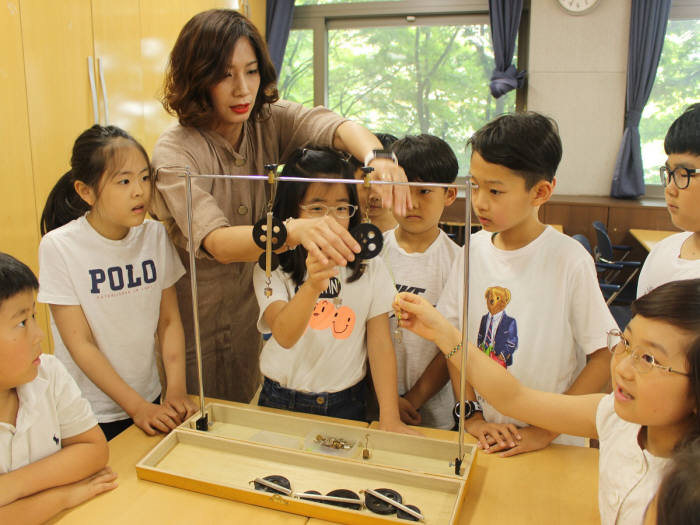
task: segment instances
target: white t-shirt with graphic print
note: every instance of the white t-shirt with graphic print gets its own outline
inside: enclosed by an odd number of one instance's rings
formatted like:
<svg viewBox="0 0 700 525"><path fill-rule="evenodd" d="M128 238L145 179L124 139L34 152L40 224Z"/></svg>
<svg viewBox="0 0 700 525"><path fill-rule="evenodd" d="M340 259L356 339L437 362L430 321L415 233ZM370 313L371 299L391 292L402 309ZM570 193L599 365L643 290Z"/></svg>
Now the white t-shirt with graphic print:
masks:
<svg viewBox="0 0 700 525"><path fill-rule="evenodd" d="M266 342L260 355L260 368L263 375L290 389L306 392L338 392L353 386L365 377L367 353L366 342L366 324L368 320L391 311L395 292L389 274L380 256L365 262L366 268L363 275L353 283L346 282L350 272L347 267L340 267L338 277L332 279L329 288L320 296L305 332L296 344L288 349L281 346L272 335ZM272 331L264 321L263 314L267 307L275 301L290 301L298 289L288 273L283 272L281 266L272 272L270 286L273 295L265 297L265 272L256 265L253 278L255 291L260 309L258 328L262 334ZM343 304L334 305L334 297L339 297Z"/></svg>
<svg viewBox="0 0 700 525"><path fill-rule="evenodd" d="M693 279L700 278L700 259L696 260L680 259L680 252L683 244L694 232L680 232L664 239L655 245L647 257L640 272L637 289L637 297L641 297L660 285L677 280Z"/></svg>
<svg viewBox="0 0 700 525"><path fill-rule="evenodd" d="M500 287L509 290L510 298L504 309L501 290L496 294L502 300L494 310L505 312L492 336L495 348L493 359L510 356L512 364L506 369L527 387L561 394L571 386L585 364L585 356L607 346L606 331L617 326L601 294L592 258L578 242L548 226L535 240L518 250L500 250L493 245L491 232L481 231L471 236L468 340L477 345L480 330L485 338L488 313L486 293L490 287ZM464 282L463 257L461 252L438 304L438 309L454 326L461 327ZM510 423L525 426L523 422L502 415L476 392L484 410L484 418L489 422ZM568 444L583 444L582 438L561 436L554 442Z"/></svg>
<svg viewBox="0 0 700 525"><path fill-rule="evenodd" d="M423 297L432 304L436 304L445 285L449 283L450 270L461 248L441 230L437 238L423 253L409 253L399 246L395 236L395 229L384 233L384 245L382 256L393 277L397 290L411 292ZM398 392L402 396L414 385L439 351L435 345L407 330L401 329L400 341L394 340L397 361L398 383ZM420 412L423 426L446 429L451 429L454 424L452 413L455 402L452 388L449 380L440 391L422 405ZM390 319L392 336L397 326L397 319L392 312Z"/></svg>
<svg viewBox="0 0 700 525"><path fill-rule="evenodd" d="M163 290L172 286L186 272L162 224L151 220L131 229L122 240L109 240L95 231L83 216L46 234L39 245L40 283L38 302L57 305L80 305L99 349L106 357L118 375L148 402L157 398L161 390L155 359L155 339ZM88 378L73 360L52 319L52 332L55 344L54 353L64 364L90 403L100 424L129 418L123 409Z"/></svg>

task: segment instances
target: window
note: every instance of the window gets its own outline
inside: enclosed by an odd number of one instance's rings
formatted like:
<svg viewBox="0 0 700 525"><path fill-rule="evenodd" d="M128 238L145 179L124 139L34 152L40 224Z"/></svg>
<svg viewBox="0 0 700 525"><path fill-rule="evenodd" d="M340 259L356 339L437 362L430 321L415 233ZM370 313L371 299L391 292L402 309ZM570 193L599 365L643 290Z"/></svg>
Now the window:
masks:
<svg viewBox="0 0 700 525"><path fill-rule="evenodd" d="M669 127L688 105L700 101L700 94L697 89L700 84L700 19L675 19L672 8L654 84L640 123L640 132L645 183L647 187L647 195L661 195L662 191L657 168L665 163L666 157L663 145L664 138Z"/></svg>
<svg viewBox="0 0 700 525"><path fill-rule="evenodd" d="M465 142L474 131L499 114L515 110L516 93L512 91L499 99L493 99L487 86L494 66L486 0L444 1L439 8L414 0L375 3L359 0L353 3L324 1L340 5L303 5L320 4L325 0L296 0L294 19L279 79L280 97L308 105L323 104L340 114L358 121L374 132L390 133L400 137L408 134L431 133L447 141L462 161Z"/></svg>

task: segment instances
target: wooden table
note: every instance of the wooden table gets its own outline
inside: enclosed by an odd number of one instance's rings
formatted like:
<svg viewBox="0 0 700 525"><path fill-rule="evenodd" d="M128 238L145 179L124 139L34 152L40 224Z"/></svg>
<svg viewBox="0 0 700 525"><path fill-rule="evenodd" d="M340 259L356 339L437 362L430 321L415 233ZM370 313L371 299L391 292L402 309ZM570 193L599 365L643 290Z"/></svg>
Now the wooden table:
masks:
<svg viewBox="0 0 700 525"><path fill-rule="evenodd" d="M598 451L594 449L553 445L543 450L510 458L504 458L478 453L473 466L459 524L556 524L565 523L573 525L599 523L597 500L598 472ZM110 465L119 475L119 487L58 516L49 522L64 525L124 524L134 525L234 523L262 525L290 524L327 525L325 521L276 511L183 490L138 479L134 465L162 439L163 435L148 437L138 427L133 426L110 442ZM457 441L457 433L440 430L419 428L428 437ZM474 439L468 436L468 441L474 443Z"/></svg>
<svg viewBox="0 0 700 525"><path fill-rule="evenodd" d="M630 229L629 232L648 252L651 251L656 244L669 236L680 232L676 231L658 230L634 229Z"/></svg>

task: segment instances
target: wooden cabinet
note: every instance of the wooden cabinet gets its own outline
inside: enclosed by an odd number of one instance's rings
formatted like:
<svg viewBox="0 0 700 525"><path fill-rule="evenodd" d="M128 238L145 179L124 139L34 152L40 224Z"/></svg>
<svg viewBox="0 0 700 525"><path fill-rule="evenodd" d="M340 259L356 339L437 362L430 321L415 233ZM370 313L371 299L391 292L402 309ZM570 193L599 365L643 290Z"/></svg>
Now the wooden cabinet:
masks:
<svg viewBox="0 0 700 525"><path fill-rule="evenodd" d="M38 273L39 220L47 197L57 180L68 170L73 142L80 133L96 122L113 124L128 130L150 153L159 135L176 120L164 111L159 101L163 78L170 51L182 27L191 16L206 9L237 7L241 2L221 0L59 0L6 0L0 8L0 95L0 136L5 147L4 169L2 173L0 250L16 256ZM253 0L247 4L254 23L264 28L265 0ZM49 332L47 309L41 306L39 316L44 331Z"/></svg>

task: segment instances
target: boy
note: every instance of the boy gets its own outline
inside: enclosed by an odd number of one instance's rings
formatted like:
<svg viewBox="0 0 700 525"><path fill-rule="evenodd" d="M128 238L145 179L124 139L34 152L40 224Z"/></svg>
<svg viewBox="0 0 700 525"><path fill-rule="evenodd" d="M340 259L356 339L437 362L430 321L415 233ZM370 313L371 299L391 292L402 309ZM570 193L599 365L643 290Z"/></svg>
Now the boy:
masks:
<svg viewBox="0 0 700 525"><path fill-rule="evenodd" d="M665 166L661 168L662 183L665 187L664 194L670 216L674 226L685 231L668 237L656 245L647 256L639 276L637 294L638 298L660 285L673 280L696 278L700 277L700 209L697 205L700 201L700 124L700 103L696 103L687 108L683 114L673 122L665 137L664 148L668 157Z"/></svg>
<svg viewBox="0 0 700 525"><path fill-rule="evenodd" d="M451 266L461 248L439 228L438 223L445 207L451 205L456 197L456 188L426 187L411 187L412 206L405 216L395 216L398 226L384 234L384 260L391 273L398 291L409 291L421 295L435 305L446 283ZM433 344L405 330L397 330L397 319L392 314L390 321L396 353L401 416L404 423L449 429L453 426L452 410L454 399L444 358ZM424 135L408 136L395 142L391 148L410 182L453 183L458 173L458 161L450 146L439 137Z"/></svg>
<svg viewBox="0 0 700 525"><path fill-rule="evenodd" d="M88 404L61 363L51 355L42 355L40 345L43 335L36 322L34 293L38 288L37 279L27 266L7 254L0 253L0 523L43 523L58 512L74 506L116 486L116 475L107 467L108 449L105 438Z"/></svg>
<svg viewBox="0 0 700 525"><path fill-rule="evenodd" d="M390 208L383 208L380 195L373 190L366 190L363 185L357 185L357 190L360 207L360 211L363 222L370 222L376 226L383 232L393 229L397 224ZM378 133L374 135L380 140L384 149L390 151L392 144L398 140L396 136L386 133ZM350 162L354 169L354 174L356 179L362 179L364 175L363 171L360 169L363 165L360 158L359 162L355 157L350 157Z"/></svg>
<svg viewBox="0 0 700 525"><path fill-rule="evenodd" d="M577 241L541 223L537 211L550 197L555 186L555 173L562 156L562 148L555 122L535 112L502 115L476 132L466 144L472 147L470 166L473 211L484 229L471 236L468 339L528 387L551 392L577 394L598 392L608 383L610 358L604 329L617 327L600 292L592 259ZM476 394L467 383L465 429L479 440L480 447L491 452L507 449L505 456L545 448L557 435L503 416ZM462 326L463 257L460 253L437 307L455 326ZM556 442L584 444L582 439L562 436ZM459 375L450 367L455 392L459 392Z"/></svg>

